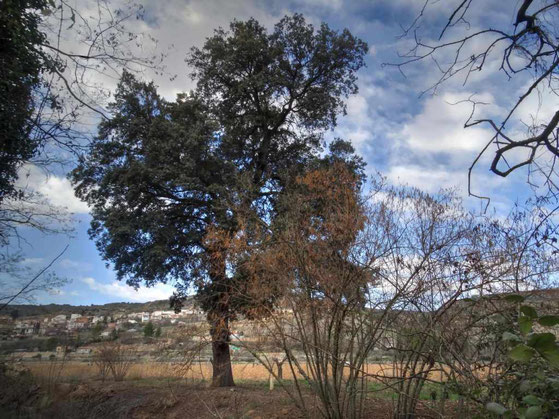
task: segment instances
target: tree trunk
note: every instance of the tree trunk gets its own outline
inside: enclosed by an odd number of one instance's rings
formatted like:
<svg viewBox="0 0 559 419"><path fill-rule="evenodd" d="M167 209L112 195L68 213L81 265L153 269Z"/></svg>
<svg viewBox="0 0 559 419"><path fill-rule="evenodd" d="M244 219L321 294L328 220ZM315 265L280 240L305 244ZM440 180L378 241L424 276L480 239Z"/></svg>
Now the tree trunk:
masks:
<svg viewBox="0 0 559 419"><path fill-rule="evenodd" d="M226 316L220 316L219 313L209 313L208 317L211 325L212 350L213 360L213 370L212 387L227 387L234 386L229 344L230 336L229 323Z"/></svg>
<svg viewBox="0 0 559 419"><path fill-rule="evenodd" d="M209 252L211 285L206 291L208 292L207 317L210 327L210 333L212 341L212 357L213 370L212 387L227 387L235 385L233 379L229 344L231 335L229 323L231 314L230 309L230 291L226 273L226 266L225 257L227 253L227 247L222 244L218 236ZM222 232L227 236L226 232Z"/></svg>

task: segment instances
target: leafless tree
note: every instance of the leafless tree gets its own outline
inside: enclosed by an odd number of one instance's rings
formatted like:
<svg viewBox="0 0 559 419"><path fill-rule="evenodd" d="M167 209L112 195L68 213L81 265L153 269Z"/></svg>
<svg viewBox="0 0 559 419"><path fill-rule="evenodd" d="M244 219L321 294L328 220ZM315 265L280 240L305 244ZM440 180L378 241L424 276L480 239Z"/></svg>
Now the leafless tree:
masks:
<svg viewBox="0 0 559 419"><path fill-rule="evenodd" d="M94 127L100 118L105 118L105 108L110 90L120 77L122 71L139 72L147 70L162 71L162 54L155 54L156 41L150 36L134 29L134 24L143 18L143 6L126 1L116 3L103 0L93 1L80 1L54 0L45 3L46 8L32 10L38 15L42 15L38 29L45 37L40 45L28 46L38 51L42 65L39 82L33 90L30 106L33 111L26 122L29 127L29 137L35 148L32 159L19 162L20 179L16 182L14 191L0 200L0 282L7 284L1 297L6 301L16 294L33 275L27 267L23 266L20 248L24 239L20 232L22 228L31 228L47 234L58 233L68 234L72 231L71 215L66 209L52 204L45 196L27 185L24 165L38 166L47 177L59 164L63 171L67 164L74 163L79 153L87 147ZM32 297L33 291L56 288L62 280L52 275L43 275L19 297Z"/></svg>
<svg viewBox="0 0 559 419"><path fill-rule="evenodd" d="M111 2L103 0L81 1L54 0L47 2L43 9L35 9L31 12L40 15L38 30L43 36L42 44L25 46L37 51L41 65L38 83L33 89L29 107L33 110L26 122L34 151L30 160L18 162L21 169L26 163L38 166L48 174L58 165L73 164L81 151L88 147L89 140L95 133L94 127L101 119L106 118L105 109L112 89L124 71L136 73L148 70L162 73L164 54L155 53L156 43L154 38L135 29L134 24L143 20L143 7L129 1ZM0 201L0 239L10 237L18 227L24 225L48 232L64 230L59 224L64 215L60 208L55 208L36 191L28 190L23 179L16 185L16 192L10 194L6 203Z"/></svg>
<svg viewBox="0 0 559 419"><path fill-rule="evenodd" d="M71 161L72 156L88 145L87 140L93 133L92 127L101 118L106 118L105 106L111 90L120 78L124 70L134 73L150 70L160 74L164 54L154 52L158 44L153 37L134 28L134 23L143 21L143 7L130 1L116 2L97 0L93 2L56 0L51 7L43 11L45 15L40 29L48 36L42 46L46 62L51 63L46 70L42 87L36 91L33 120L33 135L43 148L33 163L47 166L53 162L64 162L64 156Z"/></svg>
<svg viewBox="0 0 559 419"><path fill-rule="evenodd" d="M295 192L286 196L288 203L279 229L258 240L249 257L243 251L239 261L254 280L247 289L240 290L263 312L255 316L266 335L265 343L239 340L268 370L304 413L310 415L308 399L297 379L304 379L320 401L319 412L329 418L366 416L367 397L372 396L370 382L376 382L396 395L394 417L410 418L415 416L425 383L467 379L477 363L465 340L479 334L471 311L463 310L465 299L541 287L556 269L552 252L548 250L542 255L533 241L526 245L536 221L528 212L503 221L473 215L463 208L458 197L450 191L428 194L412 188L389 187L380 179L372 184L373 193L366 200L360 197L349 175L338 167L308 173L300 178ZM288 372L281 377L274 360L281 352ZM390 356L393 362L370 366L383 356ZM466 357L472 364L463 368Z"/></svg>
<svg viewBox="0 0 559 419"><path fill-rule="evenodd" d="M19 246L25 240L20 233L21 228L28 227L45 234L49 234L62 233L66 234L71 233L72 227L70 214L65 209L54 205L39 193L22 187L18 192L18 196L5 198L0 204L0 248L4 248L10 244Z"/></svg>
<svg viewBox="0 0 559 419"><path fill-rule="evenodd" d="M67 246L45 266L41 268L38 272L34 272L29 266L25 266L19 253L14 255L8 253L0 254L0 312L12 303L27 302L33 302L35 294L40 291L52 292L67 282L66 278L62 278L52 272L47 272L52 266L67 250Z"/></svg>
<svg viewBox="0 0 559 419"><path fill-rule="evenodd" d="M471 97L465 100L472 104L472 112L465 124L465 128L485 124L494 132L472 163L468 173L469 185L468 190L471 195L484 198L472 190L472 171L484 155L494 152L489 169L498 176L505 177L524 166L528 168L528 182L534 186L546 186L546 193L540 195L556 195L558 191L556 161L559 154L559 111L554 112L546 121L519 121L518 108L531 96L548 94L555 99L558 93L559 57L558 25L559 21L559 3L553 0L524 0L514 3L502 3L500 8L504 14L514 13L514 18L508 27L500 28L470 25L470 17L483 15L484 2L472 0L456 0L444 22L437 37L433 40L423 40L424 19L438 2L426 0L415 20L404 29L403 38L412 38L413 46L401 55L401 62L389 64L401 70L414 63L431 60L441 76L428 90L435 92L446 80L463 77L464 85L474 73L483 71L490 72L492 60L499 60L499 69L506 79L527 80L527 86L509 106L505 116L500 120L477 116L476 108L485 104ZM519 124L526 126L524 134L514 126ZM533 115L537 115L538 109L533 109Z"/></svg>

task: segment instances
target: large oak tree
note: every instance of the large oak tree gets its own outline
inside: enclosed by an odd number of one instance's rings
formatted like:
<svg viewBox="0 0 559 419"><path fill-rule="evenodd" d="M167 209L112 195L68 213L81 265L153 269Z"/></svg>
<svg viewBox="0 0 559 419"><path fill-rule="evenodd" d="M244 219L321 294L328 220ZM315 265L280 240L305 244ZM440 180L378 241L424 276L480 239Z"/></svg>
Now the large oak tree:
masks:
<svg viewBox="0 0 559 419"><path fill-rule="evenodd" d="M254 19L233 22L228 31L220 29L199 48L193 48L187 59L198 86L193 94L180 94L175 102L167 102L159 96L154 85L141 82L124 73L112 106L112 119L101 123L99 135L73 175L77 195L91 205L93 218L90 232L104 258L113 264L120 278L135 286L170 281L177 283L177 292L172 300L176 307L193 286L211 325L213 357L213 386L233 386L229 347L230 333L229 324L248 302L235 297L236 282L241 278L228 254L228 240L243 232L249 237L249 229L239 223L240 218L267 222L275 216L277 198L295 172L316 161L322 150L324 132L336 125L336 116L345 112L344 97L357 92L356 71L363 66L367 45L346 30L337 33L325 24L316 29L300 15L283 18L270 33ZM346 156L351 151L344 142L337 141L333 151Z"/></svg>

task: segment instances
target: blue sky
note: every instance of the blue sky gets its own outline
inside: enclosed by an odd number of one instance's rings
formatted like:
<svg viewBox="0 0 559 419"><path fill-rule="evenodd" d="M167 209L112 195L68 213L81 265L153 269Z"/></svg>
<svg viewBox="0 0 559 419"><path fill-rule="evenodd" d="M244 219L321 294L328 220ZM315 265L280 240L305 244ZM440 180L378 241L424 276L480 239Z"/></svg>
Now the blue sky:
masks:
<svg viewBox="0 0 559 419"><path fill-rule="evenodd" d="M200 46L217 26L226 27L231 20L254 17L270 29L283 15L300 12L314 25L324 21L336 29L348 28L353 34L368 42L370 49L366 59L367 67L358 73L360 92L348 99L348 115L339 119L339 126L328 136L350 139L367 162L370 175L380 170L392 183L405 183L433 192L443 187L455 187L474 211L483 205L479 200L466 197L467 169L484 143L492 137L490 131L483 127L462 129L471 109L468 104L451 105L472 95L488 103L482 110L485 115L501 117L530 79L528 74L509 81L498 70L499 54L487 62L487 71L473 75L465 86L462 78L456 78L443 85L436 93L420 94L437 80L439 73L431 60L405 67L406 78L397 69L381 64L399 61L398 53L403 52L411 45L409 39L400 37L403 27L409 25L424 4L424 0L372 0L352 1L332 0L252 1L208 0L196 1L171 0L160 2L145 2L145 22L134 22L134 30L148 33L158 39L160 51L168 51L167 72L178 75L173 82L169 77L146 73L146 79L154 79L162 94L169 99L194 87L183 59L191 46ZM53 268L61 276L70 281L56 293L44 293L37 296L38 303L92 304L119 301L145 301L169 297L173 289L171 284L135 290L117 281L115 273L104 262L86 234L90 219L87 206L73 197L71 185L60 171L47 178L33 167L25 167L26 181L32 189L40 192L54 204L64 206L74 214L74 231L72 235L45 235L27 229L21 232L27 241L13 250L23 252L28 266L38 269L46 264L68 244L68 250ZM483 158L475 171L473 187L475 191L491 197L493 207L499 213L505 212L518 199L522 200L532 192L525 185L526 173L522 172L503 180L488 172L488 158ZM471 9L470 31L484 26L509 27L514 17L514 2L485 1L475 3L484 10ZM557 97L551 98L541 91L518 111L518 121L509 128L513 130L522 130L522 123L534 117L543 118L557 107ZM419 28L424 40L432 39L441 29L451 9L458 1L433 2ZM439 57L442 63L451 58L443 56Z"/></svg>

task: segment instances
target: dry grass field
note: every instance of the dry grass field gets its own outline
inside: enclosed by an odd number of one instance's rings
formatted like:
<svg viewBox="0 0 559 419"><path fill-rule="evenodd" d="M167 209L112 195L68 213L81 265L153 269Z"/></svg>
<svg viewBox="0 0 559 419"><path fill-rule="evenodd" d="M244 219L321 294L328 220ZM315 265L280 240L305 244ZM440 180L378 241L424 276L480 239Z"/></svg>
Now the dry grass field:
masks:
<svg viewBox="0 0 559 419"><path fill-rule="evenodd" d="M124 381L116 381L109 376L102 380L94 363L54 359L47 362L33 362L12 364L20 371L27 371L24 375L9 376L14 383L5 390L12 393L7 399L12 402L0 407L0 417L35 418L95 419L99 418L218 418L245 419L268 418L299 418L305 417L284 389L278 384L272 392L269 388L269 373L262 365L253 363L233 363L236 388L213 388L209 386L211 375L211 363L198 363L185 373L180 364L156 362L133 363ZM393 415L395 399L394 392L375 380L370 380L367 385L368 393L364 401L364 418L389 418ZM299 382L309 418L320 418L320 399L303 380ZM439 406L439 401L430 400L429 392L441 385L432 382L420 396L419 417L434 417L430 414ZM446 405L447 418L464 417L464 408L452 394ZM391 364L371 364L366 366L370 374L392 373ZM291 378L288 366L284 365L284 378ZM293 390L294 383L288 380L285 385Z"/></svg>
<svg viewBox="0 0 559 419"><path fill-rule="evenodd" d="M234 364L234 372L237 386L233 388L212 388L208 386L211 370L209 364L197 365L185 379L177 379L177 372L172 365L153 362L133 365L125 381L116 382L111 379L102 382L97 375L94 365L82 362L51 363L43 362L28 365L44 395L35 400L33 414L29 416L21 415L16 417L84 419L82 418L136 418L140 419L155 418L216 418L247 419L300 418L304 417L284 390L277 387L271 392L268 387L268 374L262 366L255 364ZM365 401L365 418L392 418L394 400L390 395L372 391ZM305 386L303 392L312 419L320 417L319 399ZM434 403L425 396L420 403L418 417L429 417ZM448 402L448 418L461 417L455 414L456 400ZM384 366L377 364L370 364L370 371L380 371Z"/></svg>
<svg viewBox="0 0 559 419"><path fill-rule="evenodd" d="M136 380L158 378L180 378L190 380L210 380L212 375L212 366L209 362L194 363L189 369L178 363L158 362L132 363L126 380ZM55 366L50 362L34 362L25 364L37 378L44 378L52 373L53 368L60 370L60 376L72 380L88 380L95 379L98 374L96 366L92 363L69 361L64 363L58 362ZM233 363L233 375L237 381L264 381L269 379L270 374L264 366L258 363ZM366 364L365 371L369 374L391 376L393 372L392 364L376 364ZM293 375L288 365L284 363L283 374L284 379L292 379ZM436 380L438 373L432 373L431 378ZM296 372L296 378L303 378Z"/></svg>

